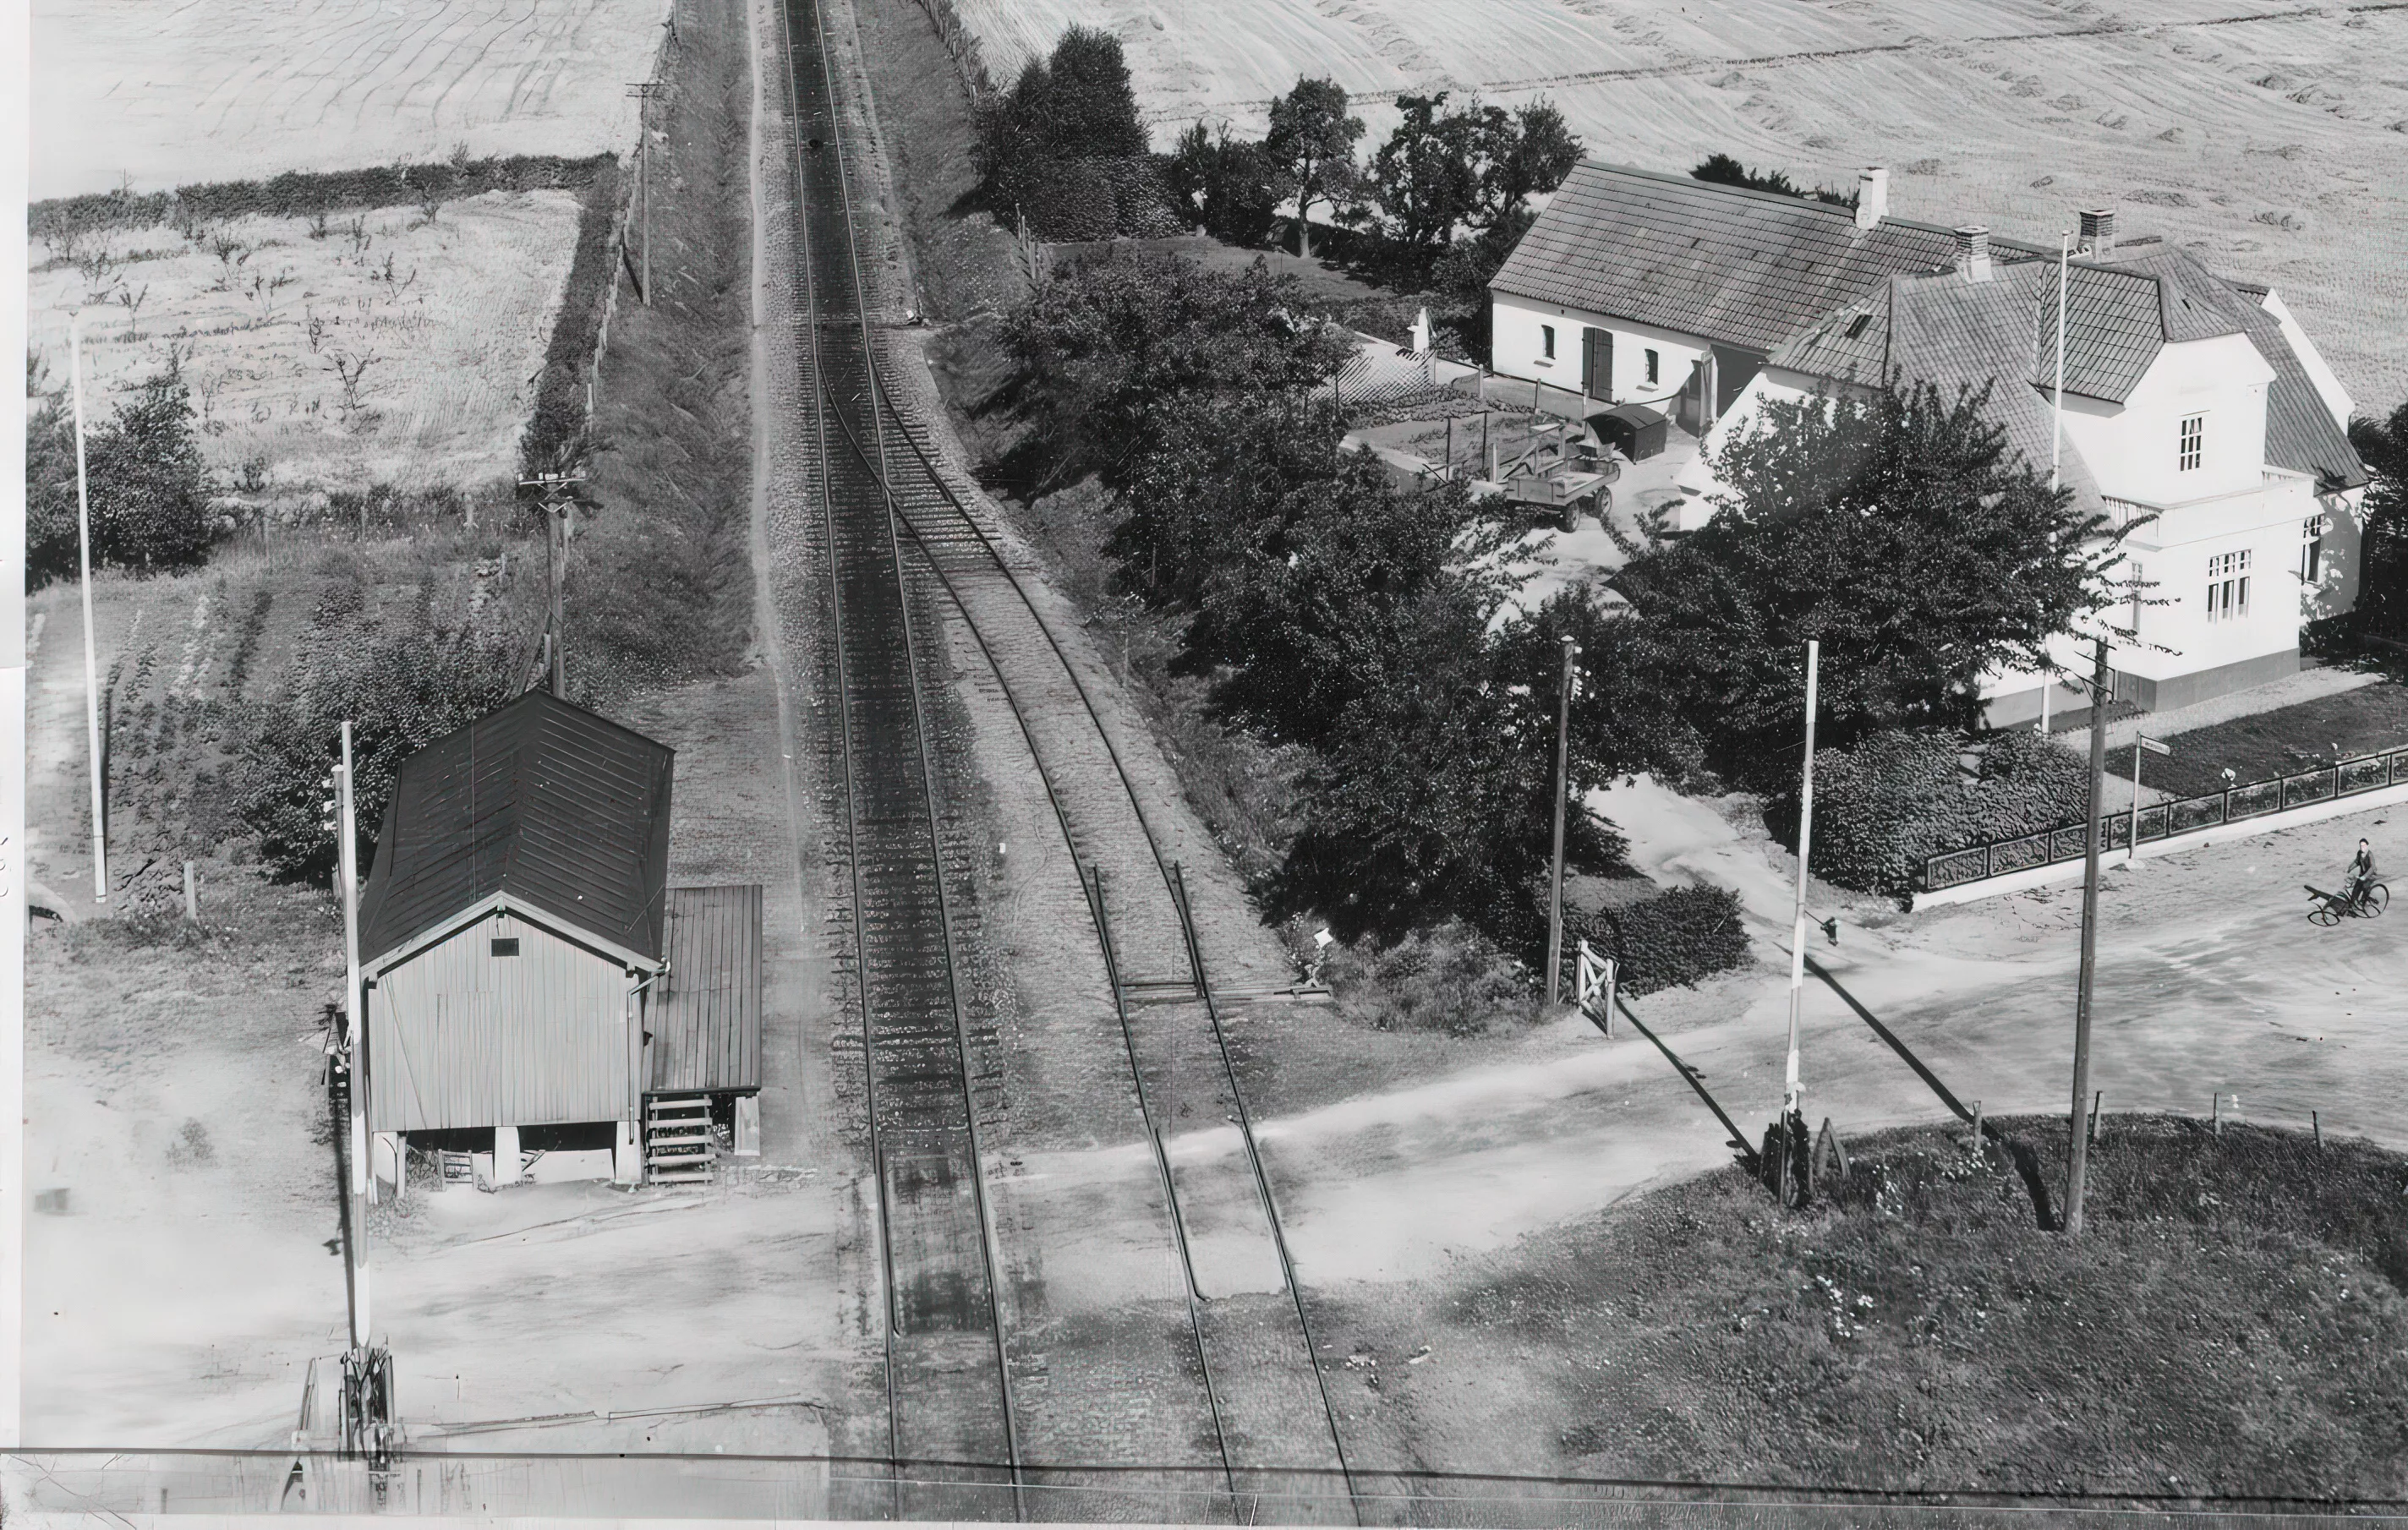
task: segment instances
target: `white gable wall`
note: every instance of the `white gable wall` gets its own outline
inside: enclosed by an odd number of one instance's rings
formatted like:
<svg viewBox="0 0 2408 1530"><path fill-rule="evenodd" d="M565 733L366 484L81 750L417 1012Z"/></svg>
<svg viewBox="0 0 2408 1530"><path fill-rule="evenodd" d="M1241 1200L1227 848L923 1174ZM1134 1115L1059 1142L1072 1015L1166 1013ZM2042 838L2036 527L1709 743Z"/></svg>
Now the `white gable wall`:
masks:
<svg viewBox="0 0 2408 1530"><path fill-rule="evenodd" d="M2236 335L2165 346L2129 396L2119 406L2067 394L2065 426L2068 441L2077 447L2104 495L2157 506L2169 506L2250 490L2258 482L2265 459L2265 397L2274 374L2246 336ZM2184 418L2203 415L2202 461L2197 469L2181 467L2180 429Z"/></svg>
<svg viewBox="0 0 2408 1530"><path fill-rule="evenodd" d="M1613 349L1610 403L1636 402L1668 407L1690 379L1695 364L1711 350L1709 340L1609 316L1492 292L1492 368L1498 375L1544 382L1546 386L1578 393L1582 389L1584 331L1594 328L1612 333ZM1657 354L1657 382L1646 381L1645 352L1653 349ZM1544 328L1555 330L1555 357L1545 356Z"/></svg>

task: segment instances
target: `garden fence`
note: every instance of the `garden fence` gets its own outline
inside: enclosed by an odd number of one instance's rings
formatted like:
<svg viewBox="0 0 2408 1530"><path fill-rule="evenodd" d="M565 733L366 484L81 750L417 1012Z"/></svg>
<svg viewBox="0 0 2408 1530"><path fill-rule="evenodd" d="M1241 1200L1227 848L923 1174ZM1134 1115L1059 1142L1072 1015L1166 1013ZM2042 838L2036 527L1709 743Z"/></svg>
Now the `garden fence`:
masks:
<svg viewBox="0 0 2408 1530"><path fill-rule="evenodd" d="M2138 838L2143 844L2167 841L2234 822L2261 819L2408 782L2408 745L2203 795L2172 800L2137 808ZM1917 891L1928 894L2082 857L2086 852L2086 822L2074 822L2030 834L1988 841L1926 858ZM2136 813L2128 810L2102 817L2102 851L2129 850L2134 841Z"/></svg>

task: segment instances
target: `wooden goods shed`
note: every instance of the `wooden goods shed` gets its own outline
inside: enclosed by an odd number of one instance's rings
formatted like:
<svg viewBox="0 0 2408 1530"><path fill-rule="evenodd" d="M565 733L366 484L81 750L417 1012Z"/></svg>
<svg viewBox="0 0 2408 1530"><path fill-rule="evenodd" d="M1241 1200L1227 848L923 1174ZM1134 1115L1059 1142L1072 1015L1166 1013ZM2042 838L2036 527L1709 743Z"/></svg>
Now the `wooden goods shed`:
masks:
<svg viewBox="0 0 2408 1530"><path fill-rule="evenodd" d="M760 899L758 888L667 888L673 751L592 712L534 691L417 751L401 765L384 816L359 917L366 1016L369 1129L380 1134L490 1132L504 1178L515 1178L519 1129L609 1125L618 1179L640 1178L647 1094L748 1094L760 1087Z"/></svg>

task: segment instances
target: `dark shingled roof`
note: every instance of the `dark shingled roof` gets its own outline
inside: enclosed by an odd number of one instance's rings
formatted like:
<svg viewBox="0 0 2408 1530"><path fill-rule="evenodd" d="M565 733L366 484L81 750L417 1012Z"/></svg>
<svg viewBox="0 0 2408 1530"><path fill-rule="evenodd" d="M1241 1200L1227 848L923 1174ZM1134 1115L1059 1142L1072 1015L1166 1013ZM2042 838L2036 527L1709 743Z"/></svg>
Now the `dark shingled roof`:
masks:
<svg viewBox="0 0 2408 1530"><path fill-rule="evenodd" d="M662 953L674 751L545 692L532 692L423 748L401 764L387 808L361 910L361 951L369 960L382 956L496 893L649 960Z"/></svg>
<svg viewBox="0 0 2408 1530"><path fill-rule="evenodd" d="M1821 378L1877 385L1894 367L1911 381L1931 381L1945 393L1997 379L1990 408L2015 447L2038 466L2049 461L2054 437L2047 393L2054 385L2057 272L2052 258L1998 265L1990 282L1971 283L1958 274L1892 278L1883 289L1810 323L1770 352L1768 365ZM2366 471L2275 319L2243 289L2214 276L2186 252L2168 250L2110 265L2073 262L2067 269L2067 392L2118 402L2128 397L2166 343L2244 334L2276 375L2267 393L2266 461L2347 488L2366 482ZM2063 478L2082 503L2097 493L2087 469L2069 440Z"/></svg>
<svg viewBox="0 0 2408 1530"><path fill-rule="evenodd" d="M1954 264L1955 236L1951 229L1892 218L1861 231L1848 207L1629 167L1585 162L1574 169L1489 285L1494 291L1697 335L1721 344L1763 352L1840 305L1863 297L1892 275L1946 270ZM2034 253L2030 247L1993 239L2001 254Z"/></svg>
<svg viewBox="0 0 2408 1530"><path fill-rule="evenodd" d="M2033 342L2029 320L2036 272L2044 268L2053 279L2054 265L2033 261L1994 267L1993 279L1977 284L1957 274L1891 278L1881 291L1818 322L1771 352L1767 365L1819 378L1879 386L1894 369L1908 383L1930 383L1945 399L1988 388L1985 415L2005 430L2010 455L2019 453L2035 470L2045 474L2053 454L2055 422L2046 398L2018 382L2030 367ZM2103 509L2094 477L2070 440L2065 443L2061 479L2085 514Z"/></svg>

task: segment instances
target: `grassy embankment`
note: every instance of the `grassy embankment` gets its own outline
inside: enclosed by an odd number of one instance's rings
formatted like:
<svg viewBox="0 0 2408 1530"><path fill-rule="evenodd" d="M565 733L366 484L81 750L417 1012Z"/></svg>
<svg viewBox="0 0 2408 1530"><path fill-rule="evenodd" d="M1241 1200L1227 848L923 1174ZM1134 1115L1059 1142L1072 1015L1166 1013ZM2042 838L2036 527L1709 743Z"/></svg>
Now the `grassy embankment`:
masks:
<svg viewBox="0 0 2408 1530"><path fill-rule="evenodd" d="M1436 1289L1332 1294L1331 1337L1353 1353L1340 1407L1368 1436L1396 1438L1430 1467L1966 1494L2069 1493L2114 1497L2408 1498L2408 1163L2369 1144L2163 1117L2108 1117L2092 1154L2086 1232L2078 1241L2039 1226L2028 1185L1997 1147L1976 1160L1957 1135L1926 1127L1886 1132L1856 1144L1853 1172L1834 1202L1787 1215L1736 1167L1652 1193L1498 1254ZM2064 1123L2033 1119L1997 1123L2034 1151L2041 1183L2064 1184Z"/></svg>

